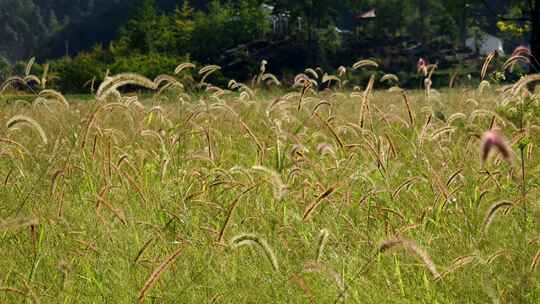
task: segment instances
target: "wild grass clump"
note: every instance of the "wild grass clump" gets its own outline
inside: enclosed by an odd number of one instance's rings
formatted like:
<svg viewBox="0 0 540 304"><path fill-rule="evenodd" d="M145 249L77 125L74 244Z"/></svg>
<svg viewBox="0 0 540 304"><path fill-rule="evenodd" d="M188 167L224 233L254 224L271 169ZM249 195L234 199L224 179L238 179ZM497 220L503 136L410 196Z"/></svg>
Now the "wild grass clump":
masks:
<svg viewBox="0 0 540 304"><path fill-rule="evenodd" d="M540 97L532 88L539 75L526 76L511 86L501 87L489 81L491 73L501 68L494 56L484 62L481 87L433 88L437 66L419 63L418 70L425 86L414 91L401 88L398 76L384 72L374 60L360 60L353 66L326 71L319 67L309 68L296 76L292 87L269 72L271 64L264 61L248 83L231 80L225 88L212 84L221 67L213 65L199 67L189 63L180 64L175 70L152 79L132 73L106 76L104 82L89 81L98 91L81 99L47 88L51 75L36 76L29 73L9 79L0 89L23 90L27 97L3 96L8 102L0 107L0 270L0 303L38 302L141 303L247 303L401 303L405 302L452 303L537 303L540 296L538 280L540 216L538 186L540 167L537 109ZM533 60L521 50L501 67L510 71L513 65ZM350 82L359 71L369 76L363 84ZM189 68L196 71L192 78L182 76Z"/></svg>

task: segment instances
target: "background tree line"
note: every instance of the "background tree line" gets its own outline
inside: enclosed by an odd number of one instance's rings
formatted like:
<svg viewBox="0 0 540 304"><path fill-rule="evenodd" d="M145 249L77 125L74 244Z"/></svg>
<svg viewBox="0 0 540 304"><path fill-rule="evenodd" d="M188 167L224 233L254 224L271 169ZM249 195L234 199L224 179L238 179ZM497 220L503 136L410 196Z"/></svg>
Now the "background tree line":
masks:
<svg viewBox="0 0 540 304"><path fill-rule="evenodd" d="M0 7L0 77L17 72L23 65L16 62L36 55L38 62L50 62L53 73L58 76L55 84L65 91L77 91L90 79L103 77L107 69L112 72L135 71L151 77L161 73L170 73L178 63L187 60L207 64L221 64L228 75L240 78L256 73L259 60L268 59L274 72L284 77L308 66L320 66L326 69L349 64L362 57L377 57L389 68L405 74L414 72L415 59L421 56L430 57L444 66L447 57L463 48L465 38L479 31L494 33L515 44L527 42L531 36L533 50L540 53L538 27L540 12L540 0L457 0L453 1L437 0L345 0L341 1L325 0L251 0L223 1L185 0L2 0ZM286 33L274 33L268 14L260 7L263 3L274 7L274 14L284 14L289 21ZM367 19L358 18L359 14L374 9L378 17Z"/></svg>

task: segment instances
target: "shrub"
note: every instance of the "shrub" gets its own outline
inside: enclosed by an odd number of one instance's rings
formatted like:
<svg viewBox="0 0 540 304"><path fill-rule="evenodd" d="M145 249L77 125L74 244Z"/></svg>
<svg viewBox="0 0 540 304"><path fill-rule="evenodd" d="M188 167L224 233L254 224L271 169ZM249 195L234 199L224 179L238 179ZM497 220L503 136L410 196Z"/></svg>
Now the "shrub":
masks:
<svg viewBox="0 0 540 304"><path fill-rule="evenodd" d="M101 61L96 59L92 54L86 53L82 53L74 58L65 57L51 63L51 70L54 71L58 78L55 82L55 86L63 92L76 92L87 91L84 85L95 77L98 80L102 80L107 69L106 65Z"/></svg>
<svg viewBox="0 0 540 304"><path fill-rule="evenodd" d="M0 57L0 81L8 77L11 72L11 66L7 59L1 56Z"/></svg>
<svg viewBox="0 0 540 304"><path fill-rule="evenodd" d="M190 60L188 57L180 58L175 58L164 54L154 53L150 53L148 54L136 54L125 57L121 57L117 58L111 68L111 72L115 74L126 72L132 72L140 74L150 78L153 78L160 74L173 74L176 66L180 63Z"/></svg>

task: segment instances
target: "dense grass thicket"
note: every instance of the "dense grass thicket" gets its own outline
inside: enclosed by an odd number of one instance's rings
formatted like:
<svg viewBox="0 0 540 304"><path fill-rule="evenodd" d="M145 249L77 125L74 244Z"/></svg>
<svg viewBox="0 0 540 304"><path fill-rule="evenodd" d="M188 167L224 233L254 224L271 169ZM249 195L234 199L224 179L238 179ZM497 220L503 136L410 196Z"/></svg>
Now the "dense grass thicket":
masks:
<svg viewBox="0 0 540 304"><path fill-rule="evenodd" d="M278 80L265 72L263 63L260 74L250 86L232 81L226 89L211 86L211 73L220 67L210 66L200 70L196 94L183 93L184 82L164 74L153 81L138 75L124 74L107 77L90 100L81 101L47 89L43 81L31 101L9 98L0 108L0 303L335 303L539 303L540 237L538 129L540 97L528 89L537 76L530 76L504 88L483 81L479 87L432 90L430 74L426 68L426 91L403 91L396 76L388 75L352 89L339 79L347 70L334 77L310 69L296 78L296 86L286 90L277 86ZM147 87L154 95L126 94L125 85ZM375 69L376 63L364 60L354 65L358 69ZM378 90L383 81L395 84L391 90ZM39 82L28 75L18 82ZM194 67L184 63L176 72Z"/></svg>

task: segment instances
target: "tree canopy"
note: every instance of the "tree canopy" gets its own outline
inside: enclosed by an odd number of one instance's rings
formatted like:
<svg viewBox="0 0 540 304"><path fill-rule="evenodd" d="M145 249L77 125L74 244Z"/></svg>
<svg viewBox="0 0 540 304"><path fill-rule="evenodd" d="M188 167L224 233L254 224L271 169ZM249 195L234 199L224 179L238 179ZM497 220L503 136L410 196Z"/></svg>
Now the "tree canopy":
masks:
<svg viewBox="0 0 540 304"><path fill-rule="evenodd" d="M128 66L147 74L151 67L138 66L146 62L154 62L157 67L151 69L155 73L182 58L208 64L225 64L231 73L241 74L255 68L261 59L269 59L280 72L311 66L334 67L350 63L362 56L381 56L391 64L398 64L402 61L414 62L413 58L436 53L444 61L446 50L456 52L464 47L465 38L480 31L504 37L508 45L526 44L532 36L531 44L534 54L540 53L539 32L540 0L457 0L453 1L437 0L348 0L344 1L316 0L249 0L223 1L129 0L5 0L0 2L0 55L12 63L35 56L42 62L56 60L61 65L71 64L79 60L93 66L118 71ZM284 23L285 32L275 32L276 22ZM375 18L363 18L362 14L373 10ZM58 69L71 70L60 65ZM264 10L262 4L273 11Z"/></svg>

